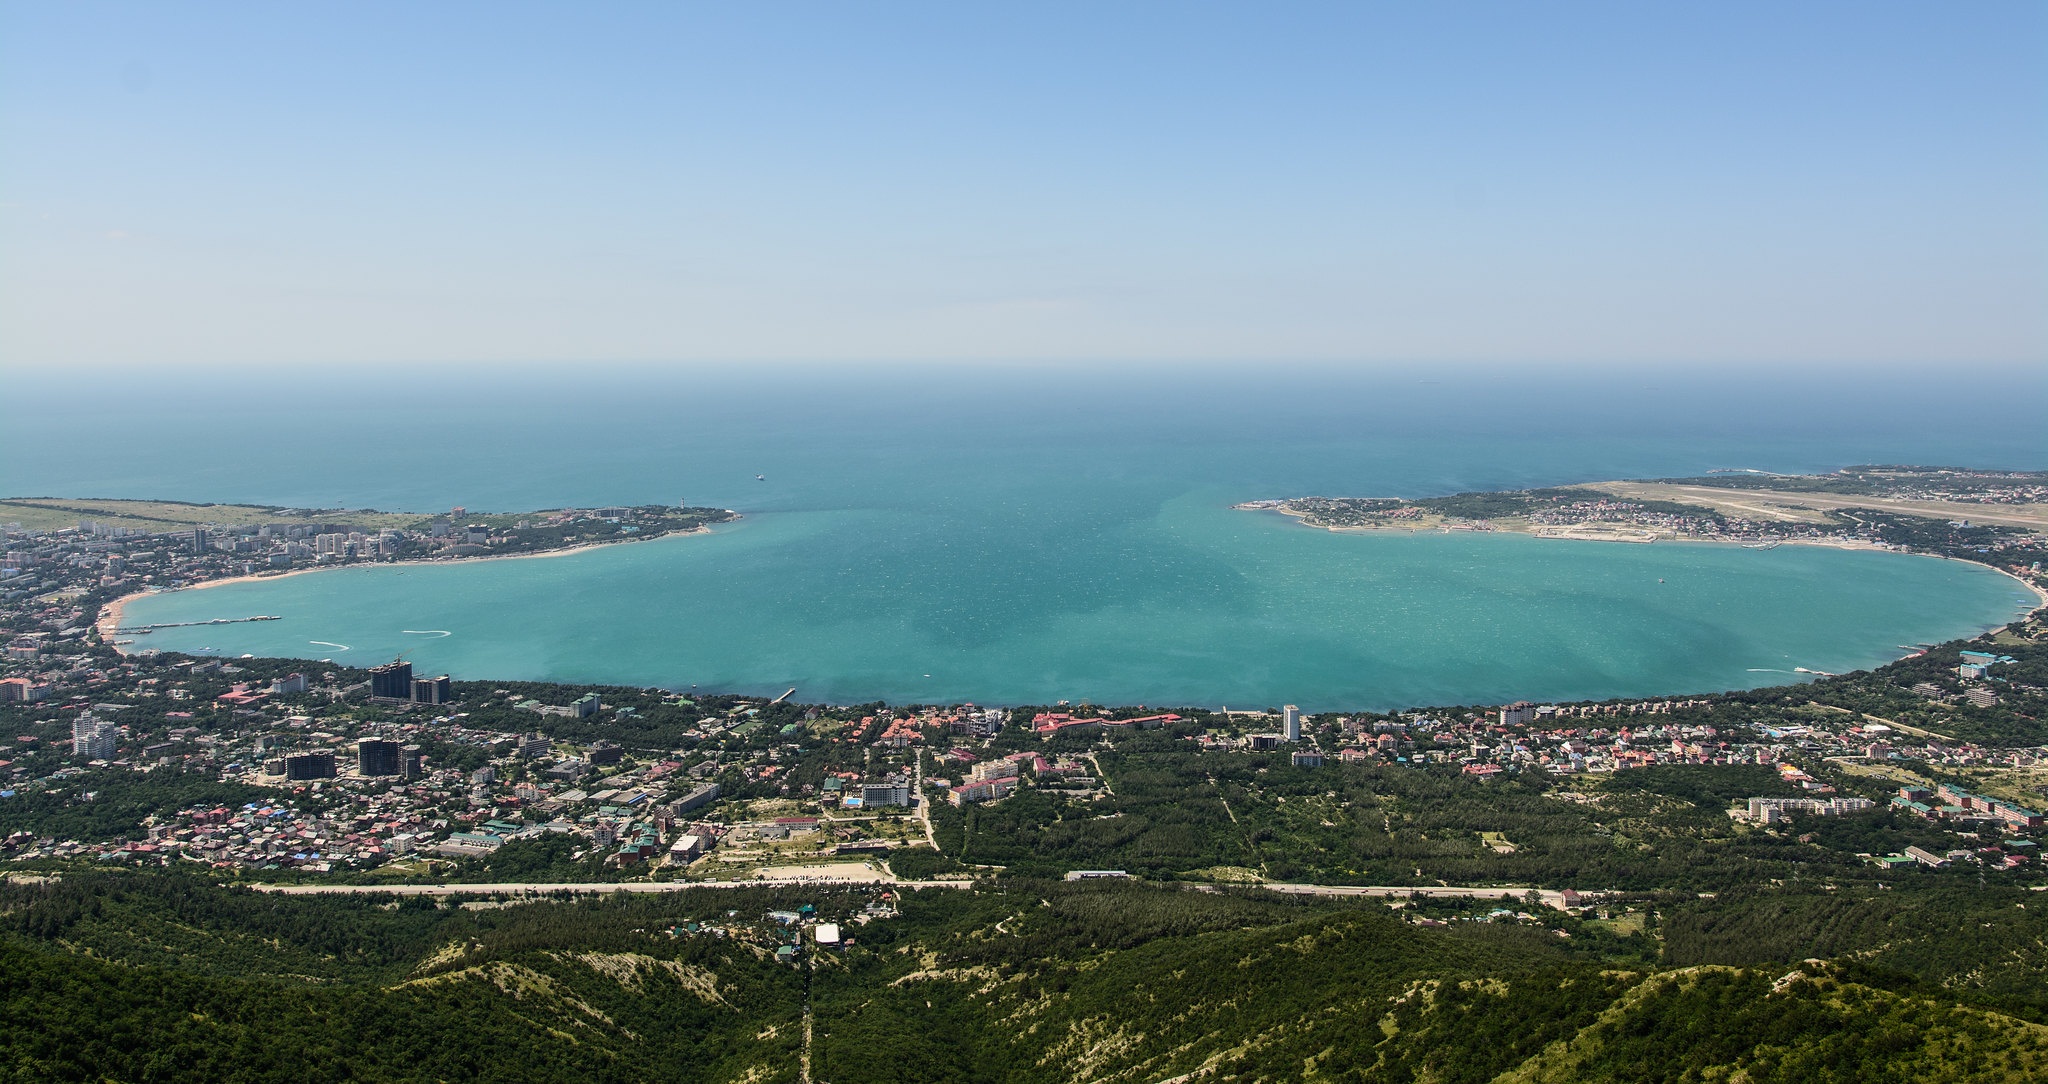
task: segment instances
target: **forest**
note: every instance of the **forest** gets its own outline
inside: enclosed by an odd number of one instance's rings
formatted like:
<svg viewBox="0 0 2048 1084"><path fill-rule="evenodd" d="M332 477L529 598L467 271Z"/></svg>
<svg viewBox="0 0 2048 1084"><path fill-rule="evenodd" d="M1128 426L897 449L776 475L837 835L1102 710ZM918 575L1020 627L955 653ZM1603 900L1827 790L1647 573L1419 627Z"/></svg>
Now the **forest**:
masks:
<svg viewBox="0 0 2048 1084"><path fill-rule="evenodd" d="M884 888L702 889L666 895L515 903L366 896L278 898L169 873L81 872L52 881L0 885L0 1080L315 1081L727 1081L839 1081L1155 1081L1164 1079L1382 1081L2009 1081L2048 1072L2046 916L2011 890L1760 888L1707 899L1669 892L1614 899L1583 912L1280 896L1252 889L1011 879L982 889L891 893ZM846 944L823 949L768 914L807 908L846 931Z"/></svg>

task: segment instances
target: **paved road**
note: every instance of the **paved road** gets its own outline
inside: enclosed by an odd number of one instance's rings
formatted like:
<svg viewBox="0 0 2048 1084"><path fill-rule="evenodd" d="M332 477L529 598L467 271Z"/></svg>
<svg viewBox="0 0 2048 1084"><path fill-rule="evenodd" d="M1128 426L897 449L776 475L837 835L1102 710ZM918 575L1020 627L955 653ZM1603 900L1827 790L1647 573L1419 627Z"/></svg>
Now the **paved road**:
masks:
<svg viewBox="0 0 2048 1084"><path fill-rule="evenodd" d="M664 893L703 888L772 887L809 887L859 885L882 885L906 889L973 887L970 880L907 881L881 876L858 877L812 876L731 881L586 883L514 883L355 885L331 884L283 885L253 885L257 890L286 895L386 894L404 896L492 895L497 896L535 895L544 898L552 894L599 895L617 892L640 893ZM1288 894L1398 898L1420 895L1433 898L1523 899L1533 890L1526 888L1433 886L1332 886L1290 883L1244 885ZM1561 908L1565 905L1562 891L1534 890L1545 905Z"/></svg>
<svg viewBox="0 0 2048 1084"><path fill-rule="evenodd" d="M1435 886L1408 887L1398 886L1331 886L1285 883L1267 883L1259 886L1271 891L1294 894L1334 896L1356 896L1402 898L1417 895L1434 898L1523 899L1534 890L1545 905L1562 909L1565 905L1563 891L1515 888Z"/></svg>
<svg viewBox="0 0 2048 1084"><path fill-rule="evenodd" d="M1904 724L1892 719L1877 716L1867 713L1861 713L1863 719L1880 723L1913 736L1933 738L1952 743L1961 744L1958 739L1910 725Z"/></svg>
<svg viewBox="0 0 2048 1084"><path fill-rule="evenodd" d="M906 889L971 887L972 881L903 881L888 877L815 877L763 878L738 881L699 881L596 883L476 883L365 885L322 884L288 885L252 885L256 890L286 895L386 894L404 896L501 895L547 895L559 893L599 895L617 892L638 893L666 893L701 888L776 887L809 887L851 885L881 885Z"/></svg>

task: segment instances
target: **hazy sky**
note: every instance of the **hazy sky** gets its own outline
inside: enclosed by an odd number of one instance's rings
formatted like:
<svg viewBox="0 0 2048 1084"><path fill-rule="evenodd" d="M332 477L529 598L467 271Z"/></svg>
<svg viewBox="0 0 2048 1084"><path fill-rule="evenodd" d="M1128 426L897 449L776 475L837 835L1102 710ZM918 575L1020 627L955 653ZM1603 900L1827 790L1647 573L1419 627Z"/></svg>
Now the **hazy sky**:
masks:
<svg viewBox="0 0 2048 1084"><path fill-rule="evenodd" d="M2048 7L2036 2L1880 3L1837 4L724 4L53 4L0 5L0 365L808 359L1101 359L2048 361Z"/></svg>

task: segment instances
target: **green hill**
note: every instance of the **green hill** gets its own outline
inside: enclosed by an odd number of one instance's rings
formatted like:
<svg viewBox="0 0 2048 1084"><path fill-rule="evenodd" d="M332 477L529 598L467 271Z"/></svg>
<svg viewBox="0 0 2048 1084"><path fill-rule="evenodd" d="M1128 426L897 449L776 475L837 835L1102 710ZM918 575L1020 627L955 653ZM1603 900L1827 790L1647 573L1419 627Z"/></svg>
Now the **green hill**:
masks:
<svg viewBox="0 0 2048 1084"><path fill-rule="evenodd" d="M508 905L365 897L284 899L170 874L83 873L51 883L0 886L0 1081L797 1081L807 1057L812 1081L1434 1081L1997 1081L2039 1079L2048 1071L2048 1028L2024 1018L2039 1015L2041 923L2008 899L1911 901L1755 893L1709 923L1704 899L1662 908L1672 941L1609 937L1548 912L1525 919L1476 913L1439 927L1379 904L1128 884L1011 881L996 889L886 895L876 888L741 889ZM777 955L796 936L768 913L809 906L852 939L841 949ZM1970 910L1971 935L1995 914L2011 914L1994 951L1958 955L1929 917ZM1756 940L1747 931L1781 924L1842 954L1837 962L1782 962L1800 945ZM1678 965L1671 948L1695 956L1741 960Z"/></svg>

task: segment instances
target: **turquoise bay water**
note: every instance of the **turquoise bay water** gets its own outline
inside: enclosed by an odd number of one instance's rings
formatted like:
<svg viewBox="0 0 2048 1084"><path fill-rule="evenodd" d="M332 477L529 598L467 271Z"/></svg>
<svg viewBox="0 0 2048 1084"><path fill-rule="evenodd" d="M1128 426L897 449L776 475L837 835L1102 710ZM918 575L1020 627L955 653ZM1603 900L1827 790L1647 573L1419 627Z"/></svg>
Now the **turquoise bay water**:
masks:
<svg viewBox="0 0 2048 1084"><path fill-rule="evenodd" d="M1794 667L1840 671L1893 658L1905 638L1966 635L2012 607L2013 582L1968 563L1798 547L1758 552L1730 546L1576 542L1511 535L1337 534L1191 497L1122 532L1124 554L1107 592L1046 612L1046 585L1029 569L999 567L985 550L946 568L904 568L856 543L912 527L875 514L766 515L714 533L538 559L338 571L150 597L129 608L136 623L278 613L281 621L158 631L148 646L265 655L308 655L367 665L405 651L425 671L772 692L794 687L805 700L1154 703L1378 707L1704 691L1796 680Z"/></svg>
<svg viewBox="0 0 2048 1084"><path fill-rule="evenodd" d="M1823 549L1590 543L1479 535L1332 534L1228 506L1244 499L1305 494L1416 495L1743 467L1804 472L1869 461L2041 467L2041 378L2023 376L1998 399L1929 400L1917 375L1853 383L1766 373L1660 373L1654 385L1630 374L1478 370L949 374L902 369L713 376L619 371L406 380L407 395L376 397L377 374L325 377L244 393L144 379L52 406L0 432L0 486L11 492L429 510L456 505L495 510L678 500L738 508L747 518L714 533L540 559L344 570L144 598L128 609L133 623L279 614L283 621L158 632L136 646L377 662L405 649L420 666L466 678L543 678L778 693L825 701L1117 702L1378 707L1707 691L1788 681L1795 666L1834 672L1884 662L1902 645L1973 633L2009 617L2020 588L1969 563Z"/></svg>

